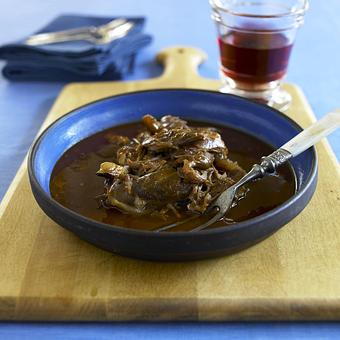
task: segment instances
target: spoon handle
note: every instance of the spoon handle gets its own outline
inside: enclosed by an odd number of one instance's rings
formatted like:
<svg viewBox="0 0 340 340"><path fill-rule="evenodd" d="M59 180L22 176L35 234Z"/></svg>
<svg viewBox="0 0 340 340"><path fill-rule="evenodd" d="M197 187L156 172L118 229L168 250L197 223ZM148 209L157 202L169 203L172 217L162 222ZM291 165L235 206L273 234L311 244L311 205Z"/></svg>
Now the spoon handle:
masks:
<svg viewBox="0 0 340 340"><path fill-rule="evenodd" d="M306 150L310 147L315 144L321 139L329 134L335 130L340 126L340 109L334 111L329 113L306 129L301 132L296 136L285 144L279 148L287 151L294 157Z"/></svg>

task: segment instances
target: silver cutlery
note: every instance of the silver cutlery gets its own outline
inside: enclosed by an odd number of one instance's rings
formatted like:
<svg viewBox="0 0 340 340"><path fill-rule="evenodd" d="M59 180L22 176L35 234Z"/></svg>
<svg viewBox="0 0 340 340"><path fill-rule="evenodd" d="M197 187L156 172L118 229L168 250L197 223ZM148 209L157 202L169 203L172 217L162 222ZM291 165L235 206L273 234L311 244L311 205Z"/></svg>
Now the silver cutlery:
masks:
<svg viewBox="0 0 340 340"><path fill-rule="evenodd" d="M236 183L220 194L220 195L211 205L207 211L208 215L212 213L213 215L208 221L190 230L190 232L195 231L200 231L205 229L222 218L229 210L233 205L238 189L248 183L257 179L260 179L268 175L275 174L277 167L303 152L316 143L321 139L340 127L340 110L335 110L334 112L330 112L321 119L310 126L301 132L285 144L271 154L265 157L263 157L260 164L255 164L249 172ZM164 226L153 231L159 232L172 229L193 220L195 217L191 217L182 221Z"/></svg>
<svg viewBox="0 0 340 340"><path fill-rule="evenodd" d="M115 19L104 25L98 26L93 26L83 27L72 29L54 32L37 34L29 37L25 42L28 45L34 46L46 44L50 44L71 41L88 41L95 44L104 44L127 35L129 31L133 28L134 24L131 22L124 19Z"/></svg>

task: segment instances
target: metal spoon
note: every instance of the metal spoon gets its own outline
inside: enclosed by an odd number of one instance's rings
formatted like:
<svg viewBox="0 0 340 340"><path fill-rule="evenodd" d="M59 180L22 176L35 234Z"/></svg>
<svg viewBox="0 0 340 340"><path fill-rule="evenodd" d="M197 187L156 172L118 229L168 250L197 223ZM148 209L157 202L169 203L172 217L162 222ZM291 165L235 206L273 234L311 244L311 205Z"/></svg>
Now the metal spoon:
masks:
<svg viewBox="0 0 340 340"><path fill-rule="evenodd" d="M231 207L238 189L244 185L252 181L275 173L277 167L283 164L287 161L303 152L323 138L335 130L340 126L340 109L327 114L321 119L306 129L301 132L285 144L271 154L265 157L263 157L260 164L255 164L249 172L236 183L220 194L220 195L212 204L206 213L212 213L214 210L218 212L210 219L206 222L190 230L190 232L195 231L200 231L208 227L222 218L228 211ZM154 231L165 231L186 223L193 218L188 219L162 227Z"/></svg>
<svg viewBox="0 0 340 340"><path fill-rule="evenodd" d="M85 40L97 44L104 44L121 37L126 35L130 31L135 24L124 19L115 19L104 25L98 26L93 26L83 27L72 29L54 32L37 34L29 37L25 42L28 45L36 46L37 45L57 43L69 41Z"/></svg>

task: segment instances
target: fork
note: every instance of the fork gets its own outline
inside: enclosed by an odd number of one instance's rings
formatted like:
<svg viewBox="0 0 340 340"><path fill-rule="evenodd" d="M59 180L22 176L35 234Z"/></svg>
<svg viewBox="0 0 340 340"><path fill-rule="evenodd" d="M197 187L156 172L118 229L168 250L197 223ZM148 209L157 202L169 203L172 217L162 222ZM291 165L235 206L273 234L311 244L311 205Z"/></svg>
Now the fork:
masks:
<svg viewBox="0 0 340 340"><path fill-rule="evenodd" d="M97 44L103 44L111 42L113 40L120 38L124 36L133 28L134 24L124 19L116 19L111 21L104 25L98 26L93 26L83 27L72 29L54 32L37 34L29 37L25 42L28 45L34 46L38 45L47 44L57 43L69 41L73 41L82 40Z"/></svg>
<svg viewBox="0 0 340 340"><path fill-rule="evenodd" d="M261 159L261 163L253 165L252 169L236 183L231 186L220 194L218 198L211 204L206 213L211 213L215 210L216 214L206 222L190 230L189 232L200 231L205 229L222 218L229 210L231 208L238 190L240 188L246 184L257 179L260 179L266 176L275 174L277 167L303 152L316 143L321 139L336 130L340 125L340 109L329 113L306 129L301 132L281 147L269 155ZM170 224L154 230L156 232L166 231L184 224L194 219L191 217L179 222Z"/></svg>

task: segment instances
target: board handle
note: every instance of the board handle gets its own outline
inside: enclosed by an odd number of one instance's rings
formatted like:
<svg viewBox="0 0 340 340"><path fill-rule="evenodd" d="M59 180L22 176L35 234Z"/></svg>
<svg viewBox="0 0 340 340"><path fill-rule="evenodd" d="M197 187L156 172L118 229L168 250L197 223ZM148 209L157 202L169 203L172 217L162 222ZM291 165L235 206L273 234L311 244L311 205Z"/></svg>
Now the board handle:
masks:
<svg viewBox="0 0 340 340"><path fill-rule="evenodd" d="M198 73L198 69L199 65L203 63L207 58L207 56L205 52L199 49L190 47L180 46L175 46L164 49L158 53L156 58L157 62L164 66L164 72L161 78L165 78L170 82L176 82L177 86L180 85L186 85L192 83L196 77L196 79L202 79Z"/></svg>

